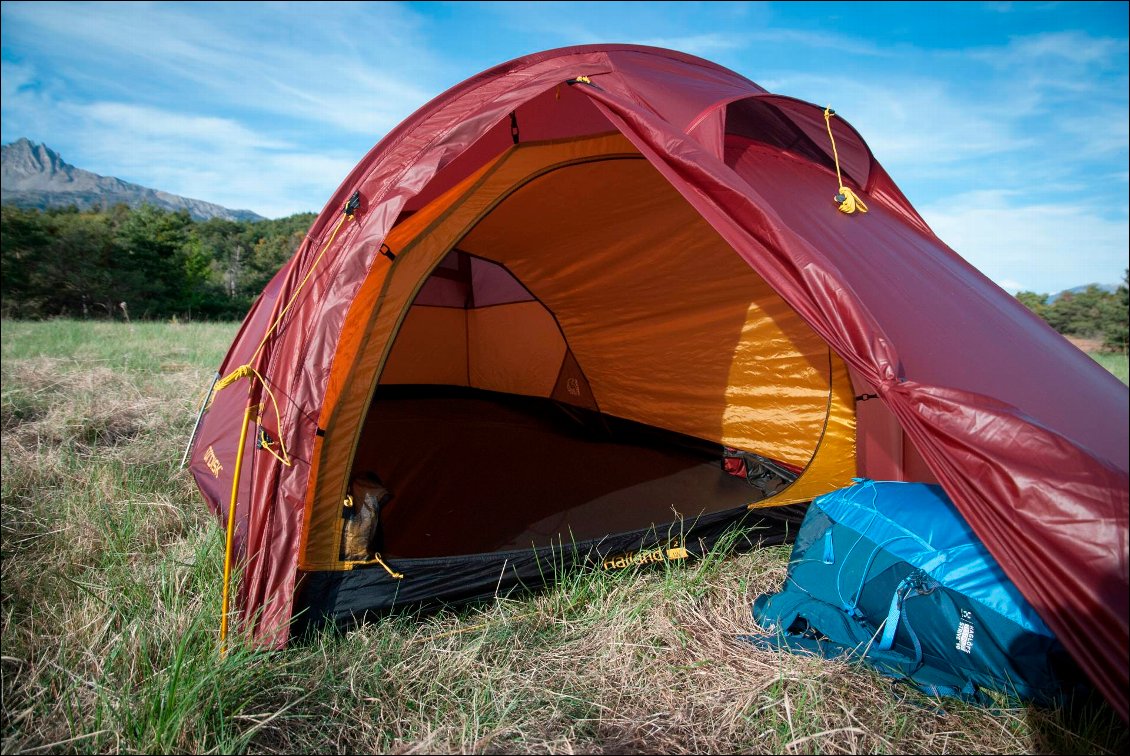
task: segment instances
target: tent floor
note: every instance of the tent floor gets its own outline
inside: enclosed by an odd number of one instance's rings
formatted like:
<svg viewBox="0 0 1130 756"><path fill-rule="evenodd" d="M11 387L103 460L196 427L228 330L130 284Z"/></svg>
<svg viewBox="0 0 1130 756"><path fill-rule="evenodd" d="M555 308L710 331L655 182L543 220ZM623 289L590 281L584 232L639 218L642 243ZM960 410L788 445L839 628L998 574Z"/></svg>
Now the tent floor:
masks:
<svg viewBox="0 0 1130 756"><path fill-rule="evenodd" d="M442 387L381 386L370 409L354 461L353 475L375 472L394 495L381 512L382 552L390 558L421 558L483 553L583 541L736 508L760 498L758 490L721 470L719 445L588 412L580 412L548 400Z"/></svg>

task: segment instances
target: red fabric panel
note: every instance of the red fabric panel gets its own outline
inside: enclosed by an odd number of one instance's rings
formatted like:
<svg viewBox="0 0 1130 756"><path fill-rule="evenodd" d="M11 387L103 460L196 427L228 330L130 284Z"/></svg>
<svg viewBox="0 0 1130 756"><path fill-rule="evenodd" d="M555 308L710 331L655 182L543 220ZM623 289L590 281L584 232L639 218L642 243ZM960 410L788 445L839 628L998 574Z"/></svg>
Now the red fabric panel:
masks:
<svg viewBox="0 0 1130 756"><path fill-rule="evenodd" d="M482 307L528 301L532 301L534 297L507 269L496 263L453 250L440 262L435 273L428 278L412 303L420 305L463 308ZM446 270L450 275L443 275Z"/></svg>
<svg viewBox="0 0 1130 756"><path fill-rule="evenodd" d="M562 71L560 82L515 109L521 143L611 132L613 127L590 99L561 82L573 75ZM509 117L499 122L455 160L417 195L406 202L406 210L419 209L500 153L512 146L513 142Z"/></svg>
<svg viewBox="0 0 1130 756"><path fill-rule="evenodd" d="M495 263L478 258L470 258L473 293L473 307L485 307L495 305L527 301L532 301L534 297L507 269Z"/></svg>
<svg viewBox="0 0 1130 756"><path fill-rule="evenodd" d="M189 458L188 466L210 509L226 528L241 423L249 400L249 384L245 378L212 396L214 400L203 415ZM290 275L292 264L287 263L270 281L264 291L252 306L218 371L221 378L245 363L256 349L278 306L279 292ZM246 534L246 521L250 490L250 478L242 476L238 498L236 542L238 552L242 552ZM254 433L249 433L248 452L254 448ZM245 464L253 455L245 453Z"/></svg>
<svg viewBox="0 0 1130 756"><path fill-rule="evenodd" d="M920 440L924 456L968 520L1009 575L1122 716L1126 717L1127 669L1130 647L1126 627L1130 598L1127 588L1128 542L1127 474L1123 468L1098 462L1092 455L1058 434L1034 424L1013 406L991 398L907 382L885 386L885 395L910 437Z"/></svg>
<svg viewBox="0 0 1130 756"><path fill-rule="evenodd" d="M720 160L724 152L724 134L727 117L727 109L723 106L715 109L700 117L687 131L688 135L694 138L709 152Z"/></svg>
<svg viewBox="0 0 1130 756"><path fill-rule="evenodd" d="M708 107L723 101L766 91L739 74L703 60L684 55L656 56L653 51L625 49L614 52L614 65L618 75L614 81L600 83L613 89L618 82L628 83L633 100L643 104L663 116L673 129L684 132Z"/></svg>
<svg viewBox="0 0 1130 756"><path fill-rule="evenodd" d="M469 287L466 281L456 280L435 276L431 276L425 283L413 302L418 305L460 308L465 308L468 303Z"/></svg>
<svg viewBox="0 0 1130 756"><path fill-rule="evenodd" d="M1005 397L1032 417L1112 461L1128 459L1128 436L1108 421L1112 406L1093 397L1107 397L1115 407L1127 408L1126 392L1117 380L936 239L910 231L899 217L880 204L865 216L852 217L836 212L827 193L834 190L835 179L814 166L788 164L760 146L732 144L727 153L728 162L755 190L784 227L814 250L834 250L834 258L826 256L826 265L835 265L839 297L854 296L882 326L882 334L897 351L903 376L932 385L957 388L989 396Z"/></svg>

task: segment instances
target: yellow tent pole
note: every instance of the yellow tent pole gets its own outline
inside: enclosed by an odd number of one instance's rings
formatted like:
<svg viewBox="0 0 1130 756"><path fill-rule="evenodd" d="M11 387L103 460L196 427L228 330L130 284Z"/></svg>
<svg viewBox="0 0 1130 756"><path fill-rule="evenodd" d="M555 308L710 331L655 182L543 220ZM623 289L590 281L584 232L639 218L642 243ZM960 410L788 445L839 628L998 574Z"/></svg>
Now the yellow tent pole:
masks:
<svg viewBox="0 0 1130 756"><path fill-rule="evenodd" d="M227 648L226 643L229 603L229 591L232 561L237 498L240 475L248 429L254 404L249 396L248 403L243 420L234 471L227 523L221 614L220 636L221 654L226 656Z"/></svg>

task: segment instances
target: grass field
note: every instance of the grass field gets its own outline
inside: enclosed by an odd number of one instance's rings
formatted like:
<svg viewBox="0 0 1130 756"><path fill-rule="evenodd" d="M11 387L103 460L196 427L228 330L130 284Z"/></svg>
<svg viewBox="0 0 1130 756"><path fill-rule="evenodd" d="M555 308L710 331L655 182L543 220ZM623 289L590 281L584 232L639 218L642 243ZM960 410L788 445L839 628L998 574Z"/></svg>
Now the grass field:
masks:
<svg viewBox="0 0 1130 756"><path fill-rule="evenodd" d="M1128 355L1115 353L1103 352L1090 353L1091 357L1117 377L1124 383L1130 383L1130 367L1128 367Z"/></svg>
<svg viewBox="0 0 1130 756"><path fill-rule="evenodd" d="M999 701L993 710L929 699L857 667L753 650L732 640L753 627L748 608L758 594L778 588L786 573L787 547L731 555L724 549L701 562L619 573L578 573L548 593L420 618L394 617L343 634L327 633L278 653L256 653L237 644L225 659L217 653L223 537L179 463L200 398L236 329L233 324L125 324L56 322L2 323L2 753L240 752L787 753L1124 753L1129 745L1126 726L1102 703L1051 711Z"/></svg>

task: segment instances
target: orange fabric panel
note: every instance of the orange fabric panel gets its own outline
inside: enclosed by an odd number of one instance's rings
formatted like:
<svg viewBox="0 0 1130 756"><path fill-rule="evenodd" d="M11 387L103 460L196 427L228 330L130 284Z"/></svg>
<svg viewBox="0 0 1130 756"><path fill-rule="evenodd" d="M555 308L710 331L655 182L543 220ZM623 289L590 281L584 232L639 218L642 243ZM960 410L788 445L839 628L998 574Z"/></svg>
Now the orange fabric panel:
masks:
<svg viewBox="0 0 1130 756"><path fill-rule="evenodd" d="M460 249L504 263L556 316L602 412L750 450L803 468L812 457L824 423L828 389L827 346L736 254L645 160L595 161L563 168L530 181L509 196L459 242Z"/></svg>
<svg viewBox="0 0 1130 756"><path fill-rule="evenodd" d="M463 309L443 307L413 306L404 321L380 378L380 384L442 384L460 386L468 386L468 333L467 312Z"/></svg>
<svg viewBox="0 0 1130 756"><path fill-rule="evenodd" d="M853 386L846 366L840 358L828 351L828 365L831 375L831 390L827 398L827 420L813 458L796 481L773 497L752 504L750 508L761 508L809 501L815 497L849 485L857 474L856 455L856 418Z"/></svg>
<svg viewBox="0 0 1130 756"><path fill-rule="evenodd" d="M567 349L556 323L540 302L522 302L467 311L470 361L470 385L478 388L502 392L543 397L551 395Z"/></svg>
<svg viewBox="0 0 1130 756"><path fill-rule="evenodd" d="M722 422L722 441L728 446L756 451L762 455L803 467L812 458L827 416L832 377L826 343L806 327L798 328L799 318L783 301L773 295L750 303L738 343L734 346L726 392L726 404Z"/></svg>

